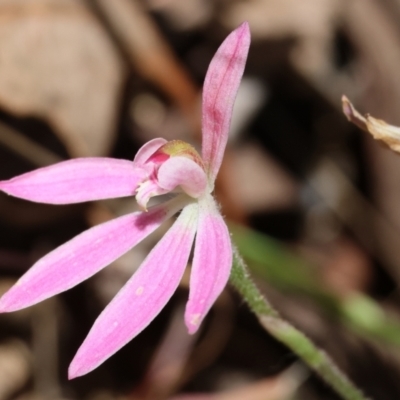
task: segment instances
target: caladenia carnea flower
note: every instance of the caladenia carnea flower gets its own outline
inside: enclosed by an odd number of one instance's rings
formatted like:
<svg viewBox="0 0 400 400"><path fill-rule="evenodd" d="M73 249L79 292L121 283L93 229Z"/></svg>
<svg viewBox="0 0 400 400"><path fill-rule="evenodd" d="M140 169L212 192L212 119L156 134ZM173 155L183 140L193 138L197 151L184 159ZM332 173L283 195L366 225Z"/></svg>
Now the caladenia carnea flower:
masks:
<svg viewBox="0 0 400 400"><path fill-rule="evenodd" d="M185 320L189 333L194 333L227 283L232 265L232 247L228 230L212 194L216 177L221 164L227 141L234 100L242 77L250 42L249 24L244 23L227 37L211 61L204 83L202 106L202 156L190 145L179 140L168 142L161 138L151 140L140 149L133 161L108 158L83 158L70 160L33 171L0 183L0 190L13 196L37 202L53 204L66 204L135 195L138 203L144 211L132 213L91 228L51 252L37 262L0 300L0 312L8 312L23 309L68 289L87 279L125 253L155 230L167 219L181 211L173 225L148 255L139 268L100 315L70 365L69 377L73 378L90 372L122 347L144 329L164 307L177 288L184 272L194 242L194 253L191 272L189 297L185 312ZM147 209L149 198L168 193L176 194L169 201Z"/></svg>

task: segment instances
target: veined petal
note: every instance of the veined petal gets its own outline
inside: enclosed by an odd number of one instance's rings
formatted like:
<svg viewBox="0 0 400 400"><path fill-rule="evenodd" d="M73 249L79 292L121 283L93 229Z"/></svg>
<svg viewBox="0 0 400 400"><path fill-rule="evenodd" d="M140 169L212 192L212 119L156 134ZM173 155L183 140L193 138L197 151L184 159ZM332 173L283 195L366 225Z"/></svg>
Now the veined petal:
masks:
<svg viewBox="0 0 400 400"><path fill-rule="evenodd" d="M137 271L101 314L96 321L84 342L78 351L70 366L69 373L69 379L86 374L98 366L122 347L145 328L156 316L169 300L179 284L189 257L197 224L198 204L190 204L184 208L181 214L172 227L151 252Z"/></svg>
<svg viewBox="0 0 400 400"><path fill-rule="evenodd" d="M207 177L202 167L191 159L186 157L176 156L177 157L172 157L163 163L159 169L157 177L158 183L161 187L169 191L174 190L177 186L181 186L184 191L190 196L196 198L205 192L207 184Z"/></svg>
<svg viewBox="0 0 400 400"><path fill-rule="evenodd" d="M209 197L201 201L200 205L199 219L190 282L190 286L189 299L186 307L185 316L185 322L191 335L196 332L200 324L221 292L227 284L232 264L232 247L229 232L225 223L213 199Z"/></svg>
<svg viewBox="0 0 400 400"><path fill-rule="evenodd" d="M165 144L167 143L167 140L166 140L162 138L156 138L152 140L151 140L143 145L138 151L135 156L134 161L136 165L144 164L157 150Z"/></svg>
<svg viewBox="0 0 400 400"><path fill-rule="evenodd" d="M72 287L93 275L126 252L159 227L161 223L178 211L185 204L182 199L175 199L170 202L152 208L146 213L136 212L99 225L84 232L51 252L38 261L9 291L4 294L0 300L0 312L8 312L18 310L30 306Z"/></svg>
<svg viewBox="0 0 400 400"><path fill-rule="evenodd" d="M148 174L143 168L135 167L131 161L111 158L79 158L62 162L32 171L9 180L0 182L0 190L13 196L36 202L55 204L64 204L134 195L137 186Z"/></svg>
<svg viewBox="0 0 400 400"><path fill-rule="evenodd" d="M234 102L243 73L250 43L250 33L248 24L245 22L228 36L217 51L211 62L206 75L203 91L202 112L202 156L210 181L214 181L221 165L223 156L228 138L230 123Z"/></svg>

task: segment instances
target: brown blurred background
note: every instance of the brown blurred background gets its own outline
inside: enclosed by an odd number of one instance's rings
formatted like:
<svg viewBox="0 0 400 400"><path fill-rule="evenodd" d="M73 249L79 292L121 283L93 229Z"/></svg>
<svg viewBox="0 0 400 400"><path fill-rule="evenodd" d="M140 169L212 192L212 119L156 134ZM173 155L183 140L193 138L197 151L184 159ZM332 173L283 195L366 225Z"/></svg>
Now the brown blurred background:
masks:
<svg viewBox="0 0 400 400"><path fill-rule="evenodd" d="M305 332L334 359L370 397L380 400L400 399L400 157L351 125L341 113L340 95L345 94L363 111L400 126L400 1L391 0L0 0L0 180L65 159L84 156L108 156L131 159L142 144L155 137L184 140L200 146L201 86L211 57L228 33L247 19L253 35L248 62L234 111L230 141L216 190L224 215L231 221L233 238L252 269L260 288L283 315ZM183 309L187 296L187 275L169 305L144 332L88 376L68 382L67 367L95 318L134 271L163 232L165 227L92 279L59 296L23 311L0 315L0 400L63 399L107 400L166 399L178 395L180 399L313 400L339 398L286 349L262 330L241 300L229 288L222 294L197 337L188 336L183 325ZM67 206L53 206L30 203L0 194L0 295L39 258L86 228L136 208L134 198Z"/></svg>

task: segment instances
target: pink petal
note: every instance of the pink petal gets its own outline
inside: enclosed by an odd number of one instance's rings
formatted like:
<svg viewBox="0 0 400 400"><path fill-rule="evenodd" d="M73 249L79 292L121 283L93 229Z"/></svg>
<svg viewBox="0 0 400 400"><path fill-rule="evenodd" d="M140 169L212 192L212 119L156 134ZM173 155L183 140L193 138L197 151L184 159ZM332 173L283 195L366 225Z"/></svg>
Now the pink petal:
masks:
<svg viewBox="0 0 400 400"><path fill-rule="evenodd" d="M155 230L164 221L182 207L182 203L174 200L166 204L157 206L145 213L138 212L121 217L89 229L51 252L37 262L0 300L0 312L8 312L18 310L32 305L72 287L93 275L126 252Z"/></svg>
<svg viewBox="0 0 400 400"><path fill-rule="evenodd" d="M185 207L173 226L151 252L138 270L101 314L96 321L84 342L78 351L70 366L69 373L69 379L86 374L102 363L127 343L147 326L156 316L169 300L179 284L188 260L197 224L198 207L196 203Z"/></svg>
<svg viewBox="0 0 400 400"><path fill-rule="evenodd" d="M167 143L167 140L166 140L162 138L156 138L152 140L151 140L143 145L138 151L134 159L134 164L139 165L144 164L157 150L165 144Z"/></svg>
<svg viewBox="0 0 400 400"><path fill-rule="evenodd" d="M177 157L172 157L163 163L159 169L157 177L159 185L166 190L171 191L180 186L189 196L197 198L205 191L207 184L207 178L203 168L194 161L186 157L175 156Z"/></svg>
<svg viewBox="0 0 400 400"><path fill-rule="evenodd" d="M126 160L107 158L79 158L62 162L21 175L9 180L0 182L0 190L13 196L37 202L56 204L64 204L134 195L137 186L147 175L144 169L134 166L132 162Z"/></svg>
<svg viewBox="0 0 400 400"><path fill-rule="evenodd" d="M192 334L196 332L200 324L221 292L227 284L232 264L232 249L229 232L225 223L213 199L208 198L200 204L200 210L198 227L191 273L189 299L186 307L185 316L185 322L190 334Z"/></svg>
<svg viewBox="0 0 400 400"><path fill-rule="evenodd" d="M228 36L222 44L213 58L211 62L205 79L203 91L202 120L203 135L202 146L202 155L210 180L214 181L220 167L228 138L230 123L234 102L243 73L250 43L250 33L248 24L245 22Z"/></svg>

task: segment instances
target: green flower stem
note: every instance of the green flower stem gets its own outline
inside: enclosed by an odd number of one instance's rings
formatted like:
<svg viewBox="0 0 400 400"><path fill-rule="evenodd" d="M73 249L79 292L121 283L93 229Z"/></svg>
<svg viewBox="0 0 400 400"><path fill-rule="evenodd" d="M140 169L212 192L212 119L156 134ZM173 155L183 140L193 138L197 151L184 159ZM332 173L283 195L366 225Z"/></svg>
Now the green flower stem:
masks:
<svg viewBox="0 0 400 400"><path fill-rule="evenodd" d="M325 352L317 348L305 335L279 316L279 314L260 292L252 280L242 259L234 248L234 258L230 281L255 314L263 328L279 341L283 343L302 359L305 363L322 377L343 399L350 400L368 400L363 394L345 375L335 364Z"/></svg>
<svg viewBox="0 0 400 400"><path fill-rule="evenodd" d="M355 292L348 296L340 297L323 284L318 277L317 268L276 240L246 227L229 222L229 227L239 252L247 262L250 270L276 287L281 288L288 292L294 292L310 298L318 304L331 319L336 321L357 335L369 341L378 341L387 346L400 346L400 320L394 316L386 313L374 299L363 293Z"/></svg>

